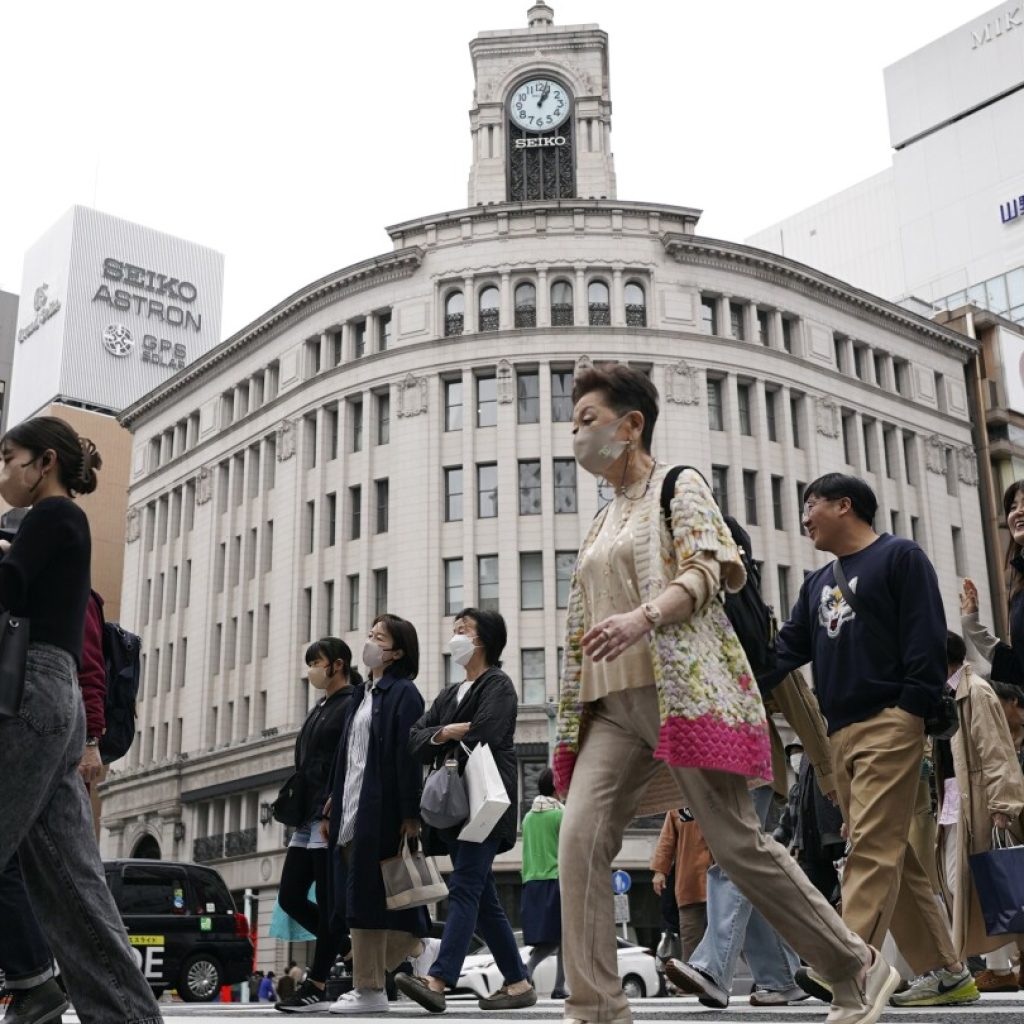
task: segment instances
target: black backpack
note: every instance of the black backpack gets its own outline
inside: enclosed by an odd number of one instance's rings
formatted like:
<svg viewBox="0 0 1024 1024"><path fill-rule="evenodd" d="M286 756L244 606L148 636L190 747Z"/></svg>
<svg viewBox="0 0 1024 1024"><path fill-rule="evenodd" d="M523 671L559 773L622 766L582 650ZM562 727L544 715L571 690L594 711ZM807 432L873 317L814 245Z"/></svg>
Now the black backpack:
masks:
<svg viewBox="0 0 1024 1024"><path fill-rule="evenodd" d="M725 611L747 656L755 677L762 675L775 667L777 623L773 610L763 600L760 589L760 566L753 560L750 536L733 516L723 513L723 519L738 547L747 576L745 586L736 593L726 593L724 599ZM690 469L702 476L693 466L677 466L670 470L664 480L661 493L661 504L664 518L671 536L671 501L674 495L677 478L684 469Z"/></svg>
<svg viewBox="0 0 1024 1024"><path fill-rule="evenodd" d="M103 763L110 763L124 756L130 748L136 735L136 706L140 685L141 637L122 628L118 623L103 620L102 642L106 676L105 718L106 730L98 745Z"/></svg>

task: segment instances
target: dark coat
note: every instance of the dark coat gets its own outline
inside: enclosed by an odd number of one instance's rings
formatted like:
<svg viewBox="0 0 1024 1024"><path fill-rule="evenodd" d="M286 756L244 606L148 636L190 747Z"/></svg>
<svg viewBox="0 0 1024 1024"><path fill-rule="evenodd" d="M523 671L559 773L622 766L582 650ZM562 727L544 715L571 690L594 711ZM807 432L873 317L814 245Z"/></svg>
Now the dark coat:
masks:
<svg viewBox="0 0 1024 1024"><path fill-rule="evenodd" d="M295 752L295 768L302 776L305 811L304 820L308 821L321 813L329 793L328 784L335 761L338 744L346 719L353 691L353 686L345 686L330 696L319 700L310 711L296 739Z"/></svg>
<svg viewBox="0 0 1024 1024"><path fill-rule="evenodd" d="M439 768L454 749L463 772L468 756L458 743L432 744L431 739L440 728L450 723L471 722L471 728L462 742L470 749L484 742L490 747L511 805L492 831L491 838L498 837L498 854L515 846L517 831L518 768L514 745L514 736L519 703L515 686L505 672L498 668L488 668L474 683L461 703L456 700L460 684L450 684L438 696L429 709L412 728L409 741L410 752L423 763ZM441 830L425 829L425 852L435 855L448 853L447 844L457 838L460 827Z"/></svg>
<svg viewBox="0 0 1024 1024"><path fill-rule="evenodd" d="M336 915L344 913L349 927L407 931L422 937L429 932L429 916L425 908L388 912L380 862L399 853L401 823L408 819L418 819L422 777L421 765L409 755L408 744L410 729L423 712L424 700L411 679L386 672L370 696L367 683L354 687L345 718L330 783L332 805L329 834L330 849L335 850L340 829L349 735L355 714L364 699L373 700L366 764L357 814L355 835L343 858L334 897Z"/></svg>

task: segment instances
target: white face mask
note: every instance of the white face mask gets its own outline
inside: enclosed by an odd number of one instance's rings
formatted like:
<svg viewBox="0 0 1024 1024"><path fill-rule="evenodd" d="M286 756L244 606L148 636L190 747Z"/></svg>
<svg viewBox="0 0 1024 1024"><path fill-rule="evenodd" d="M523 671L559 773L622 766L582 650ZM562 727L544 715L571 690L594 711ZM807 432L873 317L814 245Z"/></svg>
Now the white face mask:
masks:
<svg viewBox="0 0 1024 1024"><path fill-rule="evenodd" d="M385 650L375 641L369 639L365 642L362 654L362 660L364 665L371 671L382 667L385 662ZM386 650L390 652L390 648Z"/></svg>
<svg viewBox="0 0 1024 1024"><path fill-rule="evenodd" d="M794 773L798 775L800 770L802 755L798 754L790 755L789 762Z"/></svg>
<svg viewBox="0 0 1024 1024"><path fill-rule="evenodd" d="M616 434L627 413L612 421L601 425L581 426L573 438L574 455L578 463L586 470L596 476L600 476L619 459L630 443L616 438Z"/></svg>
<svg viewBox="0 0 1024 1024"><path fill-rule="evenodd" d="M313 688L320 690L325 690L329 684L329 679L327 675L327 669L321 666L308 666L307 675L308 681Z"/></svg>
<svg viewBox="0 0 1024 1024"><path fill-rule="evenodd" d="M454 662L463 667L467 665L472 658L475 648L475 644L472 637L461 634L456 634L451 637L447 644L448 650Z"/></svg>

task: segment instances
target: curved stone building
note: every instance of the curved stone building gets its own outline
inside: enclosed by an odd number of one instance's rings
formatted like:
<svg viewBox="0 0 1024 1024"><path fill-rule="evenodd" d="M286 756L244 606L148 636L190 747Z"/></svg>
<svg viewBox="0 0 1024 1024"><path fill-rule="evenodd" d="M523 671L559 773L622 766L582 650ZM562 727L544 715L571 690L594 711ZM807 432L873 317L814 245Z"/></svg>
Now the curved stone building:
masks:
<svg viewBox="0 0 1024 1024"><path fill-rule="evenodd" d="M138 741L104 788L104 853L126 857L152 839L166 858L195 858L218 866L234 891L253 890L264 938L284 854L285 830L269 818L269 804L290 768L294 735L310 704L301 654L312 637L338 633L358 652L374 613L388 608L416 623L422 647L420 685L428 702L452 675L442 653L456 610L468 604L500 609L510 628L505 664L520 688L521 801L528 801L546 757L568 582L579 541L605 497L597 481L573 464L570 425L573 371L584 361L623 360L648 371L664 399L653 446L661 460L696 464L712 482L722 505L746 524L763 565L766 596L777 608L788 609L805 572L822 563L799 525L801 488L821 472L840 468L868 477L880 495L879 529L916 537L939 568L948 613L955 614L957 573L986 579L974 456L962 367L975 349L963 336L791 260L697 234L699 210L617 200L611 152L607 37L595 26L558 27L546 5L537 4L525 29L481 34L471 45L476 81L469 207L391 226L392 251L326 276L290 296L122 414L135 439L123 593L124 621L146 638ZM564 102L563 120L530 134L514 120L554 101L557 92ZM653 833L636 829L623 852L622 866L645 871ZM635 889L634 923L657 925L643 885ZM502 859L502 882L518 881L516 851ZM275 945L261 942L261 966L274 967Z"/></svg>

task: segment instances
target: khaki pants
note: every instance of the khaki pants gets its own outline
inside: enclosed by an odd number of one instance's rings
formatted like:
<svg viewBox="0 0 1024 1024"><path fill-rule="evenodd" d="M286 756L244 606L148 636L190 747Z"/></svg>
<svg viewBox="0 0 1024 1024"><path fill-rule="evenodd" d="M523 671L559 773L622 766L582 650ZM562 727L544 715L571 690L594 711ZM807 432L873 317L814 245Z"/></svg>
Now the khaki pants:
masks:
<svg viewBox="0 0 1024 1024"><path fill-rule="evenodd" d="M899 949L916 975L956 962L950 930L931 883L908 839L915 810L925 737L923 720L898 708L888 708L866 721L847 726L831 736L832 762L840 802L853 846L842 877L843 920L867 943L879 947L889 929Z"/></svg>
<svg viewBox="0 0 1024 1024"><path fill-rule="evenodd" d="M645 786L658 766L652 755L659 733L658 699L654 686L611 694L595 704L576 764L560 832L559 857L563 928L563 956L570 995L564 1016L594 1023L631 1019L618 974L612 892L610 884L611 863L620 850L623 834L639 805ZM779 933L824 978L838 981L857 974L868 957L866 946L844 924L784 849L762 831L744 777L724 772L680 768L671 770L680 790L680 804L692 810L715 860Z"/></svg>
<svg viewBox="0 0 1024 1024"><path fill-rule="evenodd" d="M690 957L701 941L707 928L707 903L697 903L678 908L679 934L681 947L680 960L689 961Z"/></svg>
<svg viewBox="0 0 1024 1024"><path fill-rule="evenodd" d="M353 989L384 990L386 971L392 971L410 956L421 949L422 939L404 931L351 928L351 935L353 970Z"/></svg>

